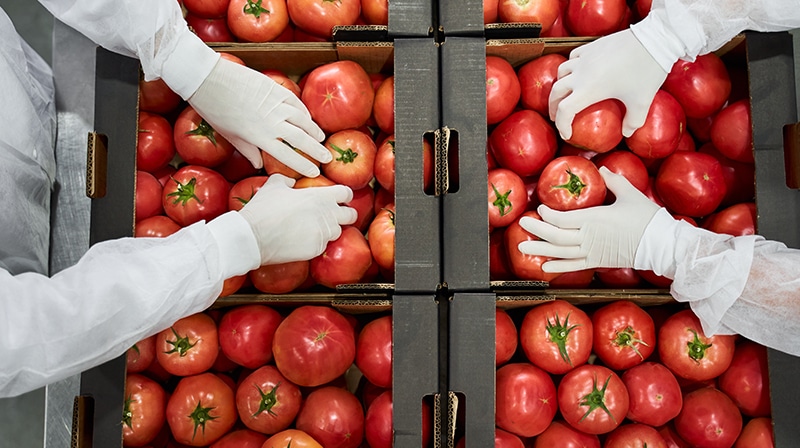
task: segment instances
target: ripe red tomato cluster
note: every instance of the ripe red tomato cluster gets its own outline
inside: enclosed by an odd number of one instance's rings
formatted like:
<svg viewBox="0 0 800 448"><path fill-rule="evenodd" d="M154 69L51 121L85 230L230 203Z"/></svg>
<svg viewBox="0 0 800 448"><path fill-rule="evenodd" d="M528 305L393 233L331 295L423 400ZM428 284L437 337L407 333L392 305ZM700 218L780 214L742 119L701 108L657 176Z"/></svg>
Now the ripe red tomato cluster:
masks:
<svg viewBox="0 0 800 448"><path fill-rule="evenodd" d="M334 26L370 25L388 25L388 0L345 0L327 1L305 0L179 0L185 10L185 20L192 30L205 42L302 42L331 41Z"/></svg>
<svg viewBox="0 0 800 448"><path fill-rule="evenodd" d="M642 307L631 301L623 300L578 307L564 300L555 300L526 308L496 309L496 447L524 447L581 446L588 447L682 447L697 446L718 447L773 446L766 347L745 339L727 335L706 336L692 311L678 306Z"/></svg>
<svg viewBox="0 0 800 448"><path fill-rule="evenodd" d="M256 170L226 139L160 81L140 82L139 138L137 144L136 216L135 235L139 237L165 237L184 227L203 220L208 221L230 210L241 210L272 174L279 173L296 179L295 189L340 184L351 187L355 195L349 205L358 211L358 222L344 228L341 237L330 243L323 254L311 260L263 266L244 275L228 279L222 295L229 295L248 285L263 293L278 294L307 290L316 287L334 288L340 284L393 281L395 220L394 193L395 168L394 111L394 76L367 72L358 63L343 60L322 65L304 74L301 83L276 70L263 70L264 76L270 76L298 95L327 136L324 144L331 152L334 160L320 167L322 174L316 178L305 178L266 153L262 153L263 169ZM433 147L427 139L422 146L425 177L420 189L431 189L433 175ZM242 60L225 52L223 56L244 64Z"/></svg>
<svg viewBox="0 0 800 448"><path fill-rule="evenodd" d="M128 350L123 435L124 446L152 448L194 446L221 448L267 448L302 447L382 448L392 446L392 318L388 313L349 315L325 305L278 308L260 304L248 304L227 308L219 308L180 319L169 328L143 340ZM426 402L422 410L425 446L431 440L432 422L430 404Z"/></svg>
<svg viewBox="0 0 800 448"><path fill-rule="evenodd" d="M654 285L661 288L668 287L671 280L646 272L629 269L600 269L556 275L543 273L540 267L548 258L521 254L516 248L519 242L535 238L520 227L519 221L524 215L540 219L535 210L541 203L557 210L573 210L614 202L613 194L607 191L598 169L604 167L625 177L638 189L678 218L715 232L737 236L755 233L756 212L754 186L754 165L749 102L740 74L713 53L698 57L694 62L678 61L655 97L644 125L626 139L622 134L623 104L616 100L605 100L590 106L577 114L573 123L573 134L568 141L562 140L549 116L548 99L560 65L567 57L558 53L549 53L514 67L504 58L489 54L486 59L486 94L488 137L488 201L490 234L490 276L492 280L546 280L554 287L582 288L592 286L627 288Z"/></svg>
<svg viewBox="0 0 800 448"><path fill-rule="evenodd" d="M649 10L650 5L638 5L643 1L630 2L623 0L544 0L536 1L514 0L483 0L483 24L502 23L535 23L541 26L540 37L603 36L624 29L644 17ZM635 7L631 8L633 2Z"/></svg>

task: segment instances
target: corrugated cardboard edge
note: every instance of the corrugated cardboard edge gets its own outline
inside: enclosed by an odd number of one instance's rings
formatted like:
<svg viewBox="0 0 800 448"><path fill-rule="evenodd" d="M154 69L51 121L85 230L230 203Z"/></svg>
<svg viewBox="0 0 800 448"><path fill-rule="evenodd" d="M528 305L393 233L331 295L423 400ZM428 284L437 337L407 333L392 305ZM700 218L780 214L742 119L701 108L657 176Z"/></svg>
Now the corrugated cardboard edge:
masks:
<svg viewBox="0 0 800 448"><path fill-rule="evenodd" d="M86 195L90 198L95 199L100 198L105 196L107 192L107 180L108 140L107 136L93 131L88 133L87 150L86 183Z"/></svg>
<svg viewBox="0 0 800 448"><path fill-rule="evenodd" d="M784 151L784 158L786 182L787 187L793 189L800 189L800 123L786 124L783 129Z"/></svg>

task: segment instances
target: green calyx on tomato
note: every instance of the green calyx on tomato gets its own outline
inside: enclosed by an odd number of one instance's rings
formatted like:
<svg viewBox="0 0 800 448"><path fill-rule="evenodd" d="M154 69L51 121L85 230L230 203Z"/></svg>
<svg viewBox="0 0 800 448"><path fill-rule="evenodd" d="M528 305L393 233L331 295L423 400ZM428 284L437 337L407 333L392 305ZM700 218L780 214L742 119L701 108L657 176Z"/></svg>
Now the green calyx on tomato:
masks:
<svg viewBox="0 0 800 448"><path fill-rule="evenodd" d="M194 426L192 438L193 440L196 435L198 427L201 427L203 433L205 433L205 426L208 421L212 421L218 418L217 416L213 416L209 413L216 408L212 407L203 407L201 402L199 400L197 406L194 410L189 416L192 419Z"/></svg>
<svg viewBox="0 0 800 448"><path fill-rule="evenodd" d="M492 204L499 209L500 216L504 216L509 213L513 210L513 204L508 198L512 190L509 190L503 194L499 192L492 182L492 188L495 194L496 198Z"/></svg>
<svg viewBox="0 0 800 448"><path fill-rule="evenodd" d="M359 154L351 149L352 148L343 149L334 144L331 144L332 149L334 149L339 155L336 160L346 164L351 163L355 161Z"/></svg>
<svg viewBox="0 0 800 448"><path fill-rule="evenodd" d="M692 341L687 342L688 350L688 354L691 359L698 363L704 358L707 349L709 348L714 344L704 344L699 338L697 331L692 329L688 329L688 331L692 332L694 336Z"/></svg>
<svg viewBox="0 0 800 448"><path fill-rule="evenodd" d="M631 326L627 326L626 328L621 331L616 331L616 336L614 340L614 344L619 347L628 347L632 349L640 358L640 359L644 359L637 346L639 343L645 346L649 346L646 342L642 340L635 337L635 330Z"/></svg>
<svg viewBox="0 0 800 448"><path fill-rule="evenodd" d="M170 354L174 353L178 353L180 357L184 357L189 351L196 343L191 343L188 337L182 337L176 332L174 328L171 329L176 338L175 340L167 340L166 342L174 348L164 353Z"/></svg>
<svg viewBox="0 0 800 448"><path fill-rule="evenodd" d="M566 189L571 195L576 197L580 196L582 191L587 185L583 183L580 177L571 172L572 171L568 168L565 170L569 177L567 183L560 185L553 186L552 188L557 188Z"/></svg>
<svg viewBox="0 0 800 448"><path fill-rule="evenodd" d="M580 420L581 421L585 420L593 411L599 408L611 417L612 421L616 422L616 419L607 407L605 403L605 393L612 375L608 376L602 388L598 390L597 385L597 378L595 374L593 381L593 390L588 394L583 397L580 403L581 406L588 406L589 408Z"/></svg>
<svg viewBox="0 0 800 448"><path fill-rule="evenodd" d="M195 193L195 189L197 181L194 177L184 185L170 176L170 177L177 185L177 190L166 195L169 197L175 197L173 204L180 204L185 206L190 199L194 199L201 203L203 202L200 199Z"/></svg>
<svg viewBox="0 0 800 448"><path fill-rule="evenodd" d="M134 401L129 394L124 403L123 413L122 424L128 427L132 427L132 412L130 409L130 404Z"/></svg>
<svg viewBox="0 0 800 448"><path fill-rule="evenodd" d="M394 225L395 223L395 212L392 210L387 208L383 208L382 210L386 210L389 215L390 222Z"/></svg>
<svg viewBox="0 0 800 448"><path fill-rule="evenodd" d="M214 146L218 146L216 140L213 127L207 122L202 118L201 121L198 125L198 127L190 131L185 132L186 135L197 135L205 137L211 141ZM258 1L259 5L260 5L260 0Z"/></svg>
<svg viewBox="0 0 800 448"><path fill-rule="evenodd" d="M566 343L570 332L581 324L569 325L568 321L569 319L570 313L568 313L564 320L563 325L560 320L557 312L555 315L555 322L553 322L548 318L545 327L549 335L551 341L557 345L561 358L572 367L573 365L566 348Z"/></svg>
<svg viewBox="0 0 800 448"><path fill-rule="evenodd" d="M277 414L271 410L278 403L277 396L277 390L281 384L279 381L269 392L265 393L258 385L255 385L261 397L258 410L253 414L253 418L259 416L262 412L266 411L270 415L275 415Z"/></svg>
<svg viewBox="0 0 800 448"><path fill-rule="evenodd" d="M246 14L251 14L256 18L260 18L260 14L262 13L270 14L269 10L262 7L262 0L257 0L255 1L251 0L247 0L243 8L243 12Z"/></svg>

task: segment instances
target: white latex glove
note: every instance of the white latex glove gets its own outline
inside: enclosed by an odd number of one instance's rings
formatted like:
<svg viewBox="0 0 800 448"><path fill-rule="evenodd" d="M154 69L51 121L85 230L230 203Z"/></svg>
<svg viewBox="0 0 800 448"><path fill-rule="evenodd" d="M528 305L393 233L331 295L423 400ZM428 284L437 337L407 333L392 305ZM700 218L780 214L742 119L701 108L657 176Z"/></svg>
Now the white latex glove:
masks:
<svg viewBox="0 0 800 448"><path fill-rule="evenodd" d="M634 131L644 124L651 104L656 93L665 80L670 67L665 68L656 61L629 28L603 37L575 49L570 54L570 59L562 63L558 69L558 80L553 84L549 99L550 118L554 121L563 139L568 140L572 135L572 123L576 114L591 105L606 99L613 98L620 100L626 108L622 132L625 137L630 137ZM678 59L677 54L672 62Z"/></svg>
<svg viewBox="0 0 800 448"><path fill-rule="evenodd" d="M558 259L543 263L542 268L545 272L568 272L600 267L633 267L638 247L647 226L660 207L629 183L626 178L602 167L600 172L609 190L617 197L614 204L569 211L556 211L542 204L538 209L543 221L527 217L521 219L520 224L523 228L541 239L540 241L527 241L519 243L518 248L522 253L530 255L541 255Z"/></svg>
<svg viewBox="0 0 800 448"><path fill-rule="evenodd" d="M329 241L337 239L341 234L341 226L354 223L358 216L354 209L339 204L350 202L353 196L351 188L341 185L296 189L292 188L296 180L279 174L273 174L239 213L250 225L257 240L261 256L261 264L275 264L310 259L321 254Z"/></svg>

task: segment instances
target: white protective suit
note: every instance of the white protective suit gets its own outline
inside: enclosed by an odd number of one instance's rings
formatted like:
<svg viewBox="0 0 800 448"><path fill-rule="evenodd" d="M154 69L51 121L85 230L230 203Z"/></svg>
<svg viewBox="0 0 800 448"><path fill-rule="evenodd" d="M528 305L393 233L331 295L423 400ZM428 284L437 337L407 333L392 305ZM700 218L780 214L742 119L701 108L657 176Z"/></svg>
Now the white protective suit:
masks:
<svg viewBox="0 0 800 448"><path fill-rule="evenodd" d="M0 8L0 78L4 101L0 114L0 196L3 203L0 226L0 397L18 395L83 371L121 355L136 342L163 329L183 317L206 309L218 297L225 279L288 256L309 259L340 233L340 226L355 221L355 210L338 210L339 205L353 199L347 187L325 187L307 195L277 181L271 185L281 191L264 197L268 207L252 207L249 213L230 212L208 223L196 223L165 239L125 238L93 245L76 265L48 278L50 196L55 174L54 145L56 126L52 72L45 62L19 37L7 15ZM107 49L140 59L146 79L169 78L168 84L186 99L203 86L220 57L188 30L177 2L165 0L112 1L108 0L40 0L56 17ZM295 105L282 108L281 98L293 98L279 89L270 92L280 98L269 104L257 94L252 99L302 123ZM302 216L309 224L290 222L283 227L307 227L302 231L281 230L283 241L270 240L272 228L286 216L298 219L297 206L305 207ZM282 117L277 117L274 129L287 129ZM271 133L273 128L254 122ZM305 244L305 253L295 250Z"/></svg>

